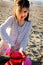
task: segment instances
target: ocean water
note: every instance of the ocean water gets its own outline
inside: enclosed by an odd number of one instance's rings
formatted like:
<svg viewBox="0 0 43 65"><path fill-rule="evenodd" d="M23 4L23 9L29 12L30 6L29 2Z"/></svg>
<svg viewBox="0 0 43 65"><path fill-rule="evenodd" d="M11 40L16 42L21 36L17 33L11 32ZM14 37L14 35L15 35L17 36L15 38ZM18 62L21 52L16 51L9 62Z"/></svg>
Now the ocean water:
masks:
<svg viewBox="0 0 43 65"><path fill-rule="evenodd" d="M33 6L39 6L43 7L43 4L35 4L34 2Z"/></svg>
<svg viewBox="0 0 43 65"><path fill-rule="evenodd" d="M43 8L43 1L29 1L33 4L30 5L37 6L42 6ZM4 0L2 1L12 2L15 0Z"/></svg>
<svg viewBox="0 0 43 65"><path fill-rule="evenodd" d="M14 0L4 0L2 1L12 2Z"/></svg>
<svg viewBox="0 0 43 65"><path fill-rule="evenodd" d="M31 5L36 6L42 6L43 8L43 1L33 1L32 0Z"/></svg>

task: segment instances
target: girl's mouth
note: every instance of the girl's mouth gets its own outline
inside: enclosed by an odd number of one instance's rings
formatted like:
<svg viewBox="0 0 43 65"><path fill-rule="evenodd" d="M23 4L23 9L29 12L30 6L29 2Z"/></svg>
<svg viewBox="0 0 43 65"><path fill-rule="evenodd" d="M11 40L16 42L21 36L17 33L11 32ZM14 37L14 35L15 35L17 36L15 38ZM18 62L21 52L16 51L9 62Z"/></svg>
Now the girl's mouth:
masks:
<svg viewBox="0 0 43 65"><path fill-rule="evenodd" d="M21 18L24 18L24 16L21 16Z"/></svg>

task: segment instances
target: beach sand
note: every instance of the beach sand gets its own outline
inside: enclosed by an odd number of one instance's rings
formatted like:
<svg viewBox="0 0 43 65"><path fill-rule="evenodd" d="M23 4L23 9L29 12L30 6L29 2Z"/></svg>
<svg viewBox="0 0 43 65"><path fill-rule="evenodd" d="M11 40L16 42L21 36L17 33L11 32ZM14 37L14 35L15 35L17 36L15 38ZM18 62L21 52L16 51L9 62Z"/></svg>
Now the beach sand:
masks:
<svg viewBox="0 0 43 65"><path fill-rule="evenodd" d="M42 51L43 47L43 7L34 6L30 6L30 15L29 19L32 23L33 24L32 27L32 33L30 38L30 42L28 44L26 48L26 53L30 59L34 61L36 63L34 64L32 65L40 65L42 64L37 64L37 60L39 63L40 61L43 62L43 57L42 59L43 55L43 49ZM13 9L14 5L12 1L11 3L9 2L0 2L0 25L4 22L5 22L6 19L13 14ZM0 36L1 36L1 35L0 34ZM0 44L0 46L1 46L1 45Z"/></svg>

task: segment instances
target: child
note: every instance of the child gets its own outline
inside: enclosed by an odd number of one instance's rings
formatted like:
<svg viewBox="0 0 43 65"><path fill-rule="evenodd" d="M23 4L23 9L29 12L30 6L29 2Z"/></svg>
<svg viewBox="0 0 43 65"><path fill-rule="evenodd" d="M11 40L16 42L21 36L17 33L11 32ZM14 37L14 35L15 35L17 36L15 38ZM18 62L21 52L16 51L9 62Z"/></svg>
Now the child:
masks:
<svg viewBox="0 0 43 65"><path fill-rule="evenodd" d="M14 0L14 15L11 16L0 27L1 34L3 39L3 43L1 43L2 45L0 53L1 52L1 54L3 54L7 48L11 46L11 53L12 51L20 51L21 53L22 51L25 52L25 49L27 45L29 40L29 37L31 33L31 28L32 28L32 22L29 21L28 18L29 18L29 7L30 5L28 0ZM9 27L10 28L10 34L7 33L6 29ZM2 52L1 51L2 51Z"/></svg>

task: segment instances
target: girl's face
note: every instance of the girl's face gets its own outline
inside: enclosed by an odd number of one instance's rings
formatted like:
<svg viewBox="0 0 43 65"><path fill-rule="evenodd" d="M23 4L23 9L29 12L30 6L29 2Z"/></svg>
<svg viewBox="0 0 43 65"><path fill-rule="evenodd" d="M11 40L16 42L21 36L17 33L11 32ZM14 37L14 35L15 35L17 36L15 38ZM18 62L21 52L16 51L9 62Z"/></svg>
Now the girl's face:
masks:
<svg viewBox="0 0 43 65"><path fill-rule="evenodd" d="M27 16L28 12L29 14L28 8L24 8L20 9L20 7L17 7L16 10L15 14L16 12L16 16L19 22L20 21L21 23L21 21L25 21L24 20Z"/></svg>

